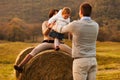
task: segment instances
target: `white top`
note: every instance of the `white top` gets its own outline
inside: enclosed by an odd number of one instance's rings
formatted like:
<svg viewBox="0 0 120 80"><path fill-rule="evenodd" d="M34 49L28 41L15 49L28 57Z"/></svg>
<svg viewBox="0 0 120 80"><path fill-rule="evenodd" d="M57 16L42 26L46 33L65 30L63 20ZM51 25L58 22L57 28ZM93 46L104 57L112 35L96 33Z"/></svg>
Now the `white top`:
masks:
<svg viewBox="0 0 120 80"><path fill-rule="evenodd" d="M51 29L53 29L58 32L61 32L61 28L69 23L70 23L70 18L64 19L62 16L62 10L63 9L59 10L59 12L51 18L48 20L48 24L56 22L54 27Z"/></svg>
<svg viewBox="0 0 120 80"><path fill-rule="evenodd" d="M82 17L80 20L74 21L65 26L61 29L61 33L70 32L72 35L73 36L72 41L72 56L73 58L80 57L84 57L82 58L87 57L95 57L96 55L96 42L98 34L99 29L99 25L89 17Z"/></svg>

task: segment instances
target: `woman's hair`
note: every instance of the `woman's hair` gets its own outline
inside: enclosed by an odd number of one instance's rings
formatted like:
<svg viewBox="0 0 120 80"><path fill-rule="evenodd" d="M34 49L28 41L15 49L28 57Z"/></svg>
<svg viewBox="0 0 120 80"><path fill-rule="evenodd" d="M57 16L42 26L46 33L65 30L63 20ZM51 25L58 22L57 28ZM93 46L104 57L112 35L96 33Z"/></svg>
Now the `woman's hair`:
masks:
<svg viewBox="0 0 120 80"><path fill-rule="evenodd" d="M51 9L49 12L49 16L47 17L51 18L54 14L55 16L56 12L60 11L56 9Z"/></svg>
<svg viewBox="0 0 120 80"><path fill-rule="evenodd" d="M64 7L62 10L62 14L71 14L71 9L68 7Z"/></svg>

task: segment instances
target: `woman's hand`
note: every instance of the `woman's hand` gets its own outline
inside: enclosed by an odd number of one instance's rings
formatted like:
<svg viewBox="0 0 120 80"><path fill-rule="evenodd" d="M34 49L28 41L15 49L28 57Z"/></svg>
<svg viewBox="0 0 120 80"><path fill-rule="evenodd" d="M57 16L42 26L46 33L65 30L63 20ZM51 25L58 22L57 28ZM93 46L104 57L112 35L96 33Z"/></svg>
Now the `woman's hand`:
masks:
<svg viewBox="0 0 120 80"><path fill-rule="evenodd" d="M48 28L52 28L55 24L55 22L48 24Z"/></svg>

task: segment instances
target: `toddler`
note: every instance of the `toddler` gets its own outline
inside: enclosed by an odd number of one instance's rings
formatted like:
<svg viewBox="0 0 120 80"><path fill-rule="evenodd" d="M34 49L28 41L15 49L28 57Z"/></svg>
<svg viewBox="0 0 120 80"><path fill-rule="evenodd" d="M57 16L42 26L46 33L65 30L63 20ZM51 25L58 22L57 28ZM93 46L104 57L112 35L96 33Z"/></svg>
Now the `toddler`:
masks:
<svg viewBox="0 0 120 80"><path fill-rule="evenodd" d="M68 24L69 22L70 24L70 19L71 9L68 7L64 7L63 9L59 10L59 11L56 15L49 19L48 24L49 27L50 25L55 23L55 24L52 28L52 30L49 35L49 36L54 38L54 44L55 50L59 50L60 41L64 38L64 36L61 32L62 27Z"/></svg>

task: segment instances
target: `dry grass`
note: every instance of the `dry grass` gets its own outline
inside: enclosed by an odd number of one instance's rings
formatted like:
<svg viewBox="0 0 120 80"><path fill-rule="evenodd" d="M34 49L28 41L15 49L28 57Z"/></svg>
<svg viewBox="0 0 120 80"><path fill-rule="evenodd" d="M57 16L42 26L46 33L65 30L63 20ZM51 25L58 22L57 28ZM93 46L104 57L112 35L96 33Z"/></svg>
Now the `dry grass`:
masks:
<svg viewBox="0 0 120 80"><path fill-rule="evenodd" d="M98 67L97 80L120 80L120 43L112 42L97 42L97 53ZM17 42L13 43L9 42L4 42L2 43L1 41L0 46L0 80L15 80L15 74L14 72L13 65L17 56L18 56L19 52L20 52L24 49L28 47L33 47L37 45L38 44L40 43L25 43ZM66 41L66 45L67 44L71 46L71 41Z"/></svg>

